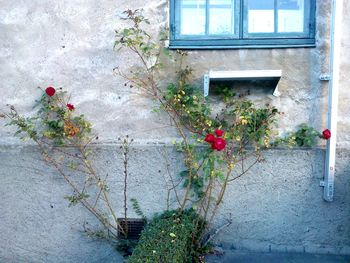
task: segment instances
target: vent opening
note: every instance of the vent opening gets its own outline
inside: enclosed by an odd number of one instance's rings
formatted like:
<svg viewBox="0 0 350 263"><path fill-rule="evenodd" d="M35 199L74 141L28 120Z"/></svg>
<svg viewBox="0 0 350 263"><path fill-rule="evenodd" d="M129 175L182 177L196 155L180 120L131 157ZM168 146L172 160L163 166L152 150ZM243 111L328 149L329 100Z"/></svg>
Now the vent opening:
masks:
<svg viewBox="0 0 350 263"><path fill-rule="evenodd" d="M118 237L121 239L126 239L137 240L140 238L141 232L144 228L145 224L145 219L129 218L125 221L125 218L118 218L119 227L118 228Z"/></svg>

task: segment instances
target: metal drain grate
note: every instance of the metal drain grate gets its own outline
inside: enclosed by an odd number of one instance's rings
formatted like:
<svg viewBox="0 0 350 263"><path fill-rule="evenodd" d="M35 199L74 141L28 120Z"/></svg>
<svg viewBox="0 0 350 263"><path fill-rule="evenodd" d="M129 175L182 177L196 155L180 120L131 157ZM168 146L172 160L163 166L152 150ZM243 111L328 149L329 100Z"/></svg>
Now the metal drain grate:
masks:
<svg viewBox="0 0 350 263"><path fill-rule="evenodd" d="M126 222L124 218L118 218L119 227L118 228L118 237L122 239L127 239L138 240L140 236L141 232L144 228L145 225L145 221L142 219L137 219L133 218L127 219L127 221ZM123 233L122 229L126 229L128 231L123 231L126 232L127 232L127 236Z"/></svg>

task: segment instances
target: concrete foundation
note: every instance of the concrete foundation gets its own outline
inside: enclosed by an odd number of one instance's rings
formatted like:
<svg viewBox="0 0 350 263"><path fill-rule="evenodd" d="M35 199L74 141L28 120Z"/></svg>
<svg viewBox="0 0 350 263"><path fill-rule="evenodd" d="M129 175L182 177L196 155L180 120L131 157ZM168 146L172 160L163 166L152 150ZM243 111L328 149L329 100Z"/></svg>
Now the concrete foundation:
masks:
<svg viewBox="0 0 350 263"><path fill-rule="evenodd" d="M215 227L225 224L227 219L232 219L233 223L216 237L215 244L226 250L242 251L320 253L342 254L346 255L350 254L350 211L348 205L350 201L349 160L350 151L341 151L338 155L335 199L333 203L325 203L322 199L322 189L319 185L323 167L319 165L324 159L324 150L275 150L265 152L266 162L257 165L250 173L230 185L223 205L215 222ZM80 206L68 207L68 201L62 198L73 193L70 188L57 173L43 162L35 146L16 147L2 147L0 153L0 175L4 182L0 186L1 199L0 206L2 211L0 229L2 238L0 244L0 260L8 262L24 261L29 262L100 262L109 259L118 259L118 255L111 246L101 241L96 241L84 234L82 225L85 220L94 225L95 219ZM165 151L171 161L170 171L174 177L182 170L181 159L171 146L133 146L130 164L130 174L128 182L128 198L136 198L145 214L150 217L155 213L166 209L167 185L169 178L166 171ZM118 147L111 145L96 149L96 165L102 173L111 175L109 183L114 207L122 218L123 183L122 164ZM130 207L129 212L131 217L136 216Z"/></svg>

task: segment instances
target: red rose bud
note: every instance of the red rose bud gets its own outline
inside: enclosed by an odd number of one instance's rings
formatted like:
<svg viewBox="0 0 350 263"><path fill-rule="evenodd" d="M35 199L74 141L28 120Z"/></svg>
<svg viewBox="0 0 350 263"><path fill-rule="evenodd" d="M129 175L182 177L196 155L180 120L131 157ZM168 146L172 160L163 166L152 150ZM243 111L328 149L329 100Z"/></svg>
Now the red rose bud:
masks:
<svg viewBox="0 0 350 263"><path fill-rule="evenodd" d="M204 140L205 142L210 143L214 143L215 139L215 136L212 134L207 134Z"/></svg>
<svg viewBox="0 0 350 263"><path fill-rule="evenodd" d="M331 137L331 131L327 129L325 129L322 133L324 139L327 140Z"/></svg>
<svg viewBox="0 0 350 263"><path fill-rule="evenodd" d="M224 139L220 138L216 138L213 144L213 147L212 148L217 150L219 151L223 150L226 146L226 141Z"/></svg>
<svg viewBox="0 0 350 263"><path fill-rule="evenodd" d="M53 87L47 87L45 91L48 96L50 97L54 96L54 95L56 92L55 88Z"/></svg>
<svg viewBox="0 0 350 263"><path fill-rule="evenodd" d="M220 129L216 129L218 130L215 130L215 134L219 137L223 136L224 132Z"/></svg>
<svg viewBox="0 0 350 263"><path fill-rule="evenodd" d="M68 110L73 111L75 108L73 104L68 103L66 106L67 106Z"/></svg>

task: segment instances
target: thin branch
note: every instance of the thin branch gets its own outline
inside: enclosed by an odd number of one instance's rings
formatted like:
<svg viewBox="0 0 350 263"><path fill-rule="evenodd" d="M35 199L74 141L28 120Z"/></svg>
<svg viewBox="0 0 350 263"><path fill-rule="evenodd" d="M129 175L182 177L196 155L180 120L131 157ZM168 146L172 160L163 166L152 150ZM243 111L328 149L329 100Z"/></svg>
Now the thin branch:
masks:
<svg viewBox="0 0 350 263"><path fill-rule="evenodd" d="M217 229L215 231L212 235L209 235L209 237L204 244L203 247L205 247L219 234L222 230L226 228L232 224L232 219L229 219L228 222Z"/></svg>
<svg viewBox="0 0 350 263"><path fill-rule="evenodd" d="M232 181L236 180L248 172L255 164L259 162L260 158L260 156L258 156L256 160L250 165L249 165L247 169L243 170L243 172L239 175L233 178L228 180L228 182L232 182Z"/></svg>

